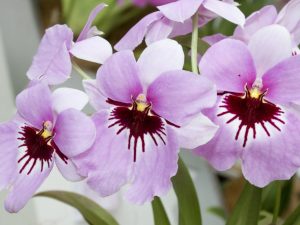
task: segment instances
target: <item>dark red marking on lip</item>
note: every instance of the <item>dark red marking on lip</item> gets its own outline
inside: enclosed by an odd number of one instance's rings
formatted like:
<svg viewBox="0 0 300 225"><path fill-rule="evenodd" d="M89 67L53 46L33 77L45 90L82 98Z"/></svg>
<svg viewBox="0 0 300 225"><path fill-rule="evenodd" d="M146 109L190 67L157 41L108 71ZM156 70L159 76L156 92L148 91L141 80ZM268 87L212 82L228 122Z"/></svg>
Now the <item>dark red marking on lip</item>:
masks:
<svg viewBox="0 0 300 225"><path fill-rule="evenodd" d="M144 137L148 134L150 135L155 145L158 146L158 141L155 136L156 134L163 144L167 144L166 143L163 136L166 136L164 124L162 120L159 116L153 115L149 115L149 111L152 105L150 105L143 111L137 111L137 104L134 102L131 110L129 107L122 107L122 106L114 108L109 119L114 122L108 126L110 127L117 126L121 128L116 133L118 136L123 130L129 129L128 146L129 151L131 147L131 143L132 137L134 140L134 144L133 148L134 152L134 162L136 161L137 151L137 143L140 138L142 145L142 151L145 152L145 142Z"/></svg>
<svg viewBox="0 0 300 225"><path fill-rule="evenodd" d="M276 121L282 124L285 124L285 122L279 118L284 112L279 107L272 103L268 101L264 100L265 93L262 93L258 98L254 98L250 96L250 91L247 89L245 94L235 93L231 93L227 94L226 92L223 94L226 94L222 101L223 104L218 107L223 108L226 110L216 116L222 116L228 114L234 115L225 123L229 124L237 119L240 120L240 123L234 140L238 140L242 127L246 127L244 138L243 147L245 147L248 139L249 131L251 128L253 131L253 138L256 139L256 125L260 125L269 137L271 135L266 126L267 122L280 132L282 130L276 125Z"/></svg>
<svg viewBox="0 0 300 225"><path fill-rule="evenodd" d="M28 170L27 175L31 173L37 162L40 162L41 166L41 173L44 168L44 163L47 163L49 169L51 161L52 163L54 151L66 164L68 159L59 149L55 143L52 139L52 137L45 138L42 136L43 130L39 131L35 128L25 125L19 133L22 136L17 139L24 142L18 147L26 147L25 154L18 160L18 164L19 163L26 159L26 161L21 168L19 172L20 174L28 167L30 162L33 160L33 162Z"/></svg>

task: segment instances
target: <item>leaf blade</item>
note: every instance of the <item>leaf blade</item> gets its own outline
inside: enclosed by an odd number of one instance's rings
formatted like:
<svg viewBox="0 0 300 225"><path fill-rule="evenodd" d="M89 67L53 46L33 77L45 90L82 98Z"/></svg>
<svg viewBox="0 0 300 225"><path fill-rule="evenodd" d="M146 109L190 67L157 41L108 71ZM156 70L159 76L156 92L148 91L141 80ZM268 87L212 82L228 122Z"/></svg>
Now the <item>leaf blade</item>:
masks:
<svg viewBox="0 0 300 225"><path fill-rule="evenodd" d="M167 214L161 201L159 197L155 197L151 204L152 204L152 207L155 225L171 225L168 218Z"/></svg>
<svg viewBox="0 0 300 225"><path fill-rule="evenodd" d="M296 222L300 222L300 204L289 216L283 224L284 225L294 225L298 223Z"/></svg>
<svg viewBox="0 0 300 225"><path fill-rule="evenodd" d="M179 157L178 166L178 171L176 175L172 179L173 187L176 194L178 200L179 216L179 225L189 225L193 224L202 225L202 219L201 215L200 206L198 199L197 193L192 179L189 172L182 159Z"/></svg>
<svg viewBox="0 0 300 225"><path fill-rule="evenodd" d="M82 215L89 224L94 225L118 225L117 221L104 209L93 201L86 197L82 195L76 193L65 191L49 191L45 192L41 192L34 196L37 197L46 197L54 199L60 201L73 207L77 209Z"/></svg>
<svg viewBox="0 0 300 225"><path fill-rule="evenodd" d="M247 182L246 183L238 201L235 206L233 212L229 218L226 224L227 225L257 225L259 220L259 215L261 204L262 189L254 186Z"/></svg>

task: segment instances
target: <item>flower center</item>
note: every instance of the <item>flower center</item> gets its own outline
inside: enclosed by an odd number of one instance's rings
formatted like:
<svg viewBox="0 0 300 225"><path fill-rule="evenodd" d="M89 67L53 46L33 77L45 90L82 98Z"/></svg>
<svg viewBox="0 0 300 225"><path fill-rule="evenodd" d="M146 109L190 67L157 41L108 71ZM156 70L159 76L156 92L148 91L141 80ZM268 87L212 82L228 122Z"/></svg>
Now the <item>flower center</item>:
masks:
<svg viewBox="0 0 300 225"><path fill-rule="evenodd" d="M115 107L111 113L109 120L111 120L113 123L109 125L109 128L116 126L120 126L116 133L117 135L125 130L129 130L128 145L128 149L131 150L132 141L133 139L133 148L134 154L133 159L135 163L137 156L137 152L138 140L140 140L142 152L145 152L145 135L150 135L151 138L156 146L158 146L158 138L163 144L167 144L166 143L163 136L166 136L164 124L162 119L158 116L151 112L151 103L149 103L144 95L140 94L132 103L131 105L121 103L108 99L107 102L114 105L116 105L119 107Z"/></svg>
<svg viewBox="0 0 300 225"><path fill-rule="evenodd" d="M68 159L59 149L53 140L54 134L53 125L51 121L47 121L43 123L43 129L39 130L33 127L26 125L22 127L22 131L18 133L22 136L17 139L23 142L19 147L21 152L24 146L25 150L24 154L18 161L19 164L22 164L21 168L18 173L22 173L27 167L30 167L26 174L29 175L37 164L37 162L40 162L40 171L42 172L44 168L44 163L47 163L49 169L50 167L50 162L52 162L54 152L56 152L59 157L67 164Z"/></svg>
<svg viewBox="0 0 300 225"><path fill-rule="evenodd" d="M268 136L270 136L270 133L266 125L269 124L277 130L281 132L281 130L276 123L284 124L285 122L279 118L284 112L279 107L272 103L264 99L266 92L265 90L263 93L259 87L255 85L250 89L246 86L244 94L238 93L222 93L227 95L223 99L222 103L219 107L226 110L216 116L223 116L227 114L231 114L234 116L226 122L228 124L238 119L240 122L236 133L235 140L238 140L241 131L245 126L245 132L244 136L243 147L246 147L250 128L253 132L253 137L255 140L257 131L256 129L256 125L260 125Z"/></svg>

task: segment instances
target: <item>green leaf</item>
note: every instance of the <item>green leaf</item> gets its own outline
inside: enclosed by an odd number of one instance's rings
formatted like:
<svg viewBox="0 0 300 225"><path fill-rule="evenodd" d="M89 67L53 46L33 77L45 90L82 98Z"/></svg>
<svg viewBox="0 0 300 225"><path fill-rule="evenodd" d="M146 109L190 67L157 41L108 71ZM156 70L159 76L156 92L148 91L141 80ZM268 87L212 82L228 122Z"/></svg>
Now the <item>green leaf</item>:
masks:
<svg viewBox="0 0 300 225"><path fill-rule="evenodd" d="M188 170L183 161L179 157L178 166L178 171L175 177L172 177L173 187L177 196L178 201L179 213L179 225L201 225L202 223L200 208L200 205L198 199L197 193L191 177Z"/></svg>
<svg viewBox="0 0 300 225"><path fill-rule="evenodd" d="M155 197L153 201L152 202L152 207L154 219L155 225L171 225L169 221L168 217L166 213L163 205L159 197Z"/></svg>
<svg viewBox="0 0 300 225"><path fill-rule="evenodd" d="M234 209L226 224L227 225L256 225L258 224L259 216L261 201L262 189L254 186L247 182L246 183L238 201L236 204Z"/></svg>
<svg viewBox="0 0 300 225"><path fill-rule="evenodd" d="M217 216L225 221L226 219L226 214L225 210L221 207L211 207L206 210L212 214L216 215Z"/></svg>
<svg viewBox="0 0 300 225"><path fill-rule="evenodd" d="M273 214L270 213L265 211L261 211L260 213L260 217L258 225L268 225L272 224L272 222Z"/></svg>
<svg viewBox="0 0 300 225"><path fill-rule="evenodd" d="M269 212L273 212L274 210L276 195L276 182L273 182L265 188L264 187L262 198L262 210L268 211ZM288 207L290 203L294 181L294 177L289 180L285 181L280 181L282 184L282 191L280 208L279 215L281 215Z"/></svg>
<svg viewBox="0 0 300 225"><path fill-rule="evenodd" d="M289 216L283 224L284 225L295 225L300 223L300 204Z"/></svg>
<svg viewBox="0 0 300 225"><path fill-rule="evenodd" d="M89 224L94 225L118 225L117 221L104 209L97 204L93 201L86 197L82 195L71 192L63 191L49 191L45 192L41 192L34 196L41 197L47 197L52 198L67 204L77 209L82 215Z"/></svg>

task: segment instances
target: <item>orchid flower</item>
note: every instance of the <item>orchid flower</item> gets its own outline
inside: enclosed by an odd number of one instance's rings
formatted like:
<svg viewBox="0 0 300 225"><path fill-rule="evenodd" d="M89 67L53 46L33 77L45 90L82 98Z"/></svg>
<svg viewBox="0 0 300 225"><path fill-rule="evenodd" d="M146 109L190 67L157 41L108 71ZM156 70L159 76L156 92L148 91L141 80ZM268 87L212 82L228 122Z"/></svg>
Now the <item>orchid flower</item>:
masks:
<svg viewBox="0 0 300 225"><path fill-rule="evenodd" d="M278 24L283 26L290 32L293 43L293 50L294 54L296 53L300 53L299 48L297 47L300 43L300 0L292 0L287 3L278 14L276 8L272 5L266 6L258 11L251 14L246 20L244 27L236 27L233 37L237 39L241 40L247 43L255 32L264 27L273 24Z"/></svg>
<svg viewBox="0 0 300 225"><path fill-rule="evenodd" d="M166 4L175 1L173 0L133 0L133 3L138 6L142 7L148 5L146 4L157 6Z"/></svg>
<svg viewBox="0 0 300 225"><path fill-rule="evenodd" d="M197 148L196 153L204 157L218 170L226 170L233 166L237 159L241 159L243 173L246 179L258 187L262 187L275 180L289 179L297 170L300 165L300 153L298 148L300 141L298 136L300 131L300 121L299 114L291 107L291 103L300 100L300 56L291 56L292 44L289 31L280 25L273 25L262 28L250 38L248 45L238 40L228 39L219 42L209 48L202 58L199 66L203 76L213 81L217 86L219 98L218 102L213 109L206 111L207 115L220 127L215 137L205 145Z"/></svg>
<svg viewBox="0 0 300 225"><path fill-rule="evenodd" d="M176 174L179 147L192 149L209 141L217 131L217 126L201 113L202 109L213 106L216 100L216 91L214 85L205 78L187 71L182 70L184 62L184 54L181 46L174 40L167 39L151 44L145 49L136 62L132 51L126 50L115 53L101 66L97 73L96 81L84 81L85 89L90 97L91 103L97 111L92 118L97 128L97 136L96 141L90 150L75 158L74 160L81 174L88 177L87 182L90 187L102 196L110 195L116 192L125 184L130 184L127 194L129 200L136 203L142 203L152 200L155 195L162 195L170 189L171 185L170 178Z"/></svg>
<svg viewBox="0 0 300 225"><path fill-rule="evenodd" d="M31 66L27 72L27 77L31 80L41 80L50 85L54 85L62 83L69 78L72 69L71 56L74 56L78 58L96 63L103 63L112 53L112 48L109 42L103 38L99 36L100 32L95 27L91 27L93 21L97 14L107 5L103 4L98 4L90 14L88 20L74 44L73 39L73 31L66 25L56 25L47 29L45 34L43 37L37 52L34 58Z"/></svg>
<svg viewBox="0 0 300 225"><path fill-rule="evenodd" d="M73 181L77 181L83 178L76 172L76 168L72 160L76 156L84 152L93 144L96 134L95 126L91 119L80 111L88 101L86 94L80 91L68 88L61 88L51 93L48 87L44 84L40 83L33 86L23 91L18 95L16 100L17 110L17 116L11 121L0 124L0 189L7 188L10 190L5 202L5 207L8 212L17 212L24 207L27 202L43 182L47 178L55 163L63 176L67 179Z"/></svg>
<svg viewBox="0 0 300 225"><path fill-rule="evenodd" d="M209 21L218 15L236 24L243 26L245 19L244 14L237 8L236 3L230 0L226 0L222 1L218 0L178 0L165 5L159 6L157 7L159 11L150 14L146 16L130 29L126 35L115 45L115 49L119 51L128 49L131 50L135 49L143 41L144 37L147 45L148 45L156 41L168 38L173 38L177 36L188 34L192 32L192 21L191 17L198 11L199 15L199 26L203 26Z"/></svg>

